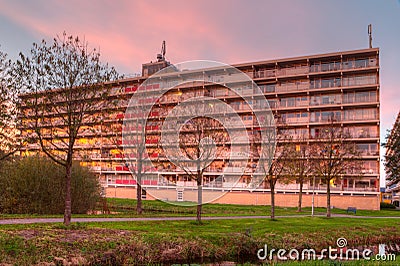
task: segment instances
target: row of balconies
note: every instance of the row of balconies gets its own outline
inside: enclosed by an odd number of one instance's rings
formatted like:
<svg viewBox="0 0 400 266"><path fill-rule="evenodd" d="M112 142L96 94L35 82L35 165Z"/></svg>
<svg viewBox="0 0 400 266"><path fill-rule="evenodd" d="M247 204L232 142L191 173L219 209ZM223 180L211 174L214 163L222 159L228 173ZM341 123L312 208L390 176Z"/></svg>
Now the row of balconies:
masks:
<svg viewBox="0 0 400 266"><path fill-rule="evenodd" d="M136 143L132 140L126 139L123 144L121 139L118 140L118 136L121 137L120 132L114 132L113 137L115 133L115 139L114 143L108 142L108 138L104 135L104 140L103 138L95 140L93 139L89 139L81 143L79 140L76 143L77 147L90 148L94 145L98 146L127 145L133 145ZM356 130L356 128L346 128L350 136L350 137L359 139L360 138L374 138L378 137L377 131L370 131L374 129L374 128L371 129L362 127L358 128L356 132L352 132L352 130ZM298 125L299 124L308 124L309 117L280 117L278 120L278 125L281 124L285 125L292 124ZM154 122L147 126L147 130L159 131L161 126L161 122L158 123ZM329 121L329 116L318 116L311 119L310 118L311 122L325 122ZM143 129L141 125L135 126L128 126L124 127L124 132L130 132L134 133L134 131ZM146 144L157 144L158 142L157 138L153 138L153 134L146 137ZM257 123L252 119L246 121L245 125L248 127L258 127ZM303 136L308 135L308 129L306 133L306 131L299 133L299 135ZM336 121L346 122L346 120L341 120L336 113ZM85 137L87 133L83 133L80 137ZM353 122L358 120L356 119L352 120L347 121L349 122ZM318 137L314 134L311 134L310 137ZM289 133L294 136L298 134L295 133ZM367 117L363 119L369 119L370 121L371 117ZM27 133L33 137L32 133ZM59 135L61 134L57 134L58 137L63 137Z"/></svg>
<svg viewBox="0 0 400 266"><path fill-rule="evenodd" d="M310 73L333 72L344 70L357 70L370 68L374 68L378 66L377 58L374 57L372 58L361 59L341 62L340 61L326 62L314 63L310 65L300 65L289 68L283 68L263 69L245 73L252 78L272 78L286 76L290 76L305 75Z"/></svg>
<svg viewBox="0 0 400 266"><path fill-rule="evenodd" d="M351 76L342 78L338 77L331 80L308 80L293 82L287 82L279 83L271 87L271 85L267 85L268 87L266 90L262 87L266 85L259 85L263 93L280 92L286 92L301 91L313 89L333 88L340 87L355 86L376 85L377 81L376 75L365 75ZM176 93L174 94L166 94L158 101L162 103L175 103L186 97L180 93ZM237 96L233 91L227 91L224 93L218 90L212 90L208 92L204 91L195 96L201 96L205 95L210 96ZM243 87L237 87L238 92L243 95L252 95L258 92L248 85ZM145 92L150 90L159 88L158 83L153 85L148 85L151 89L146 88ZM142 104L150 103L154 100L147 100L143 97L144 99L139 101ZM126 92L136 91L136 87L127 87Z"/></svg>
<svg viewBox="0 0 400 266"><path fill-rule="evenodd" d="M316 117L314 116L308 116L306 112L307 116L293 117L279 117L276 121L276 125L290 125L311 124L326 123L333 120L331 116L322 116L320 115ZM355 115L344 117L337 114L333 117L335 122L340 122L344 123L348 122L355 123L363 123L366 121L374 121L378 120L378 115L355 116ZM258 125L254 119L244 121L244 125L247 127L258 127ZM134 125L136 126L126 127L125 132L131 132L142 129L142 127ZM148 127L148 130L156 130L154 131L160 130L160 125L153 125ZM172 131L176 128L171 128Z"/></svg>
<svg viewBox="0 0 400 266"><path fill-rule="evenodd" d="M245 167L240 167L230 166L224 167L220 166L216 167L208 167L205 171L205 173L214 174L220 173L224 172L228 174L239 174L246 173L251 174L255 172L254 165L249 165ZM146 166L143 170L143 173L174 173L183 172L183 170L176 172L177 170L175 166L169 164L167 165L160 165L156 168L150 166ZM93 171L100 172L130 172L130 168L127 166L120 165L118 166L94 166L90 167ZM379 174L379 170L377 166L374 167L368 164L366 164L360 173L366 175L374 175ZM396 189L400 187L398 183L397 185L390 187L390 189ZM196 172L195 167L190 171ZM357 175L357 173L353 173L353 175Z"/></svg>
<svg viewBox="0 0 400 266"><path fill-rule="evenodd" d="M311 86L310 81L298 82L294 82L280 83L272 85L258 85L262 93L287 93L299 91L315 90L319 91L325 89L342 89L346 87L350 87L352 88L362 86L373 85L377 85L376 79L370 79L372 80L367 80L359 84L349 81L343 82L343 84L335 82L336 83L327 83L327 86L322 86L316 87L316 85ZM156 99L152 97L148 98L144 94L142 99L138 102L141 104L149 104L155 102L163 104L174 103L180 102L188 98L189 92L185 92L183 93L173 93L163 95L160 99ZM201 91L197 92L195 96L210 96L219 98L224 97L239 97L233 90L223 89L216 89L208 91ZM258 95L258 90L248 86L246 87L239 87L235 89L240 95L245 96Z"/></svg>
<svg viewBox="0 0 400 266"><path fill-rule="evenodd" d="M132 179L116 179L115 182L115 184L128 185L136 185L137 183L137 181ZM159 185L157 180L142 180L141 185L144 186L155 186Z"/></svg>
<svg viewBox="0 0 400 266"><path fill-rule="evenodd" d="M343 111L338 110L336 111L324 111L321 113L330 113L335 114L336 121L346 121L369 120L374 120L378 118L376 108L369 108L357 109L351 108L353 109L347 109ZM228 105L235 111L240 112L251 112L252 108L244 102L233 102ZM227 106L219 106L214 108L214 114L223 116L228 115L232 113ZM130 124L133 124L135 120L135 116L141 114L120 113L115 116L117 120L124 118L129 122L131 118L132 119ZM167 114L167 110L163 111L159 110L150 112L148 119L155 118L164 118ZM321 117L314 118L310 118L309 122L326 122L325 118ZM308 113L312 117L314 113L319 116L321 112L304 112L308 118ZM272 101L270 102L274 108L279 108L277 102ZM255 110L259 110L259 106L257 102L256 102L253 107ZM286 108L292 108L299 107L300 103L297 103L298 106L291 106ZM303 118L297 122L305 122L308 120ZM332 118L331 115L328 114L326 118L328 120ZM149 130L158 130L155 128L149 128ZM376 102L372 104L376 107L376 103ZM283 115L289 114L291 113L283 113ZM304 108L312 106L305 106L304 104ZM355 106L353 104L351 107Z"/></svg>
<svg viewBox="0 0 400 266"><path fill-rule="evenodd" d="M112 95L118 95L122 93L133 93L137 91L139 87L143 91L147 91L157 89L161 86L158 84L149 84L147 85L135 85L122 88L118 87L116 87L112 88Z"/></svg>
<svg viewBox="0 0 400 266"><path fill-rule="evenodd" d="M344 95L339 95L313 96L309 97L305 96L289 98L280 98L279 100L271 99L268 100L271 108L287 108L302 107L325 106L333 105L350 104L363 104L367 103L376 104L378 103L378 98L377 100L376 94L367 97L357 98L353 97L351 98Z"/></svg>
<svg viewBox="0 0 400 266"><path fill-rule="evenodd" d="M282 108L301 107L323 105L338 105L342 104L363 103L373 102L376 103L377 99L376 95L367 96L359 98L348 98L345 93L343 99L336 97L331 98L333 99L328 99L322 98L318 99L319 96L313 96L306 100L298 101L291 103L288 107L288 104L284 105L280 105L277 101L276 103L273 99L270 100L273 108ZM276 86L276 91L293 91L301 89L309 89L309 85L303 85L284 85ZM181 101L183 95L164 95L159 102L162 103L176 103ZM54 120L52 124L50 121L44 121L40 123L44 126L58 126L62 124ZM148 104L153 102L157 99L151 98L142 98L139 103L142 104ZM110 119L123 119L125 114L117 114L115 115L111 115ZM227 90L226 92L226 96L238 97L233 91ZM248 110L250 109L245 107L241 107L237 110ZM253 90L248 90L248 94L252 96ZM128 111L130 117L133 118L134 114ZM218 92L218 97L226 97L221 95L221 92ZM157 116L157 113L153 113L149 115ZM260 86L266 86L265 84ZM256 108L256 105L252 106Z"/></svg>
<svg viewBox="0 0 400 266"><path fill-rule="evenodd" d="M248 167L244 168L234 167L227 167L227 169L217 168L208 169L203 173L212 175L216 174L218 175L224 172L225 174L240 175L244 173L246 174L250 174L254 173L255 169ZM129 168L125 166L107 167L101 167L89 167L94 171L99 173L102 172L117 172L130 173ZM153 171L144 170L143 173L157 173L161 174L170 173L178 174L175 169L172 168L168 169L167 167L162 169L158 169ZM370 168L372 169L362 169L360 174L367 175L367 176L379 174L379 170ZM390 191L400 189L400 186L396 186L398 187L390 188ZM356 173L352 175L357 175ZM178 171L181 172L185 171ZM192 172L195 173L195 171Z"/></svg>
<svg viewBox="0 0 400 266"><path fill-rule="evenodd" d="M303 75L311 73L324 73L324 72L356 70L374 68L378 67L378 61L376 57L372 57L370 58L358 59L340 62L338 61L314 63L310 65L300 65L284 68L275 67L272 69L264 69L254 70L250 72L246 72L251 78L276 78L284 76L292 76ZM279 85L277 90L287 91L308 89L309 87L307 83L294 86L290 85L291 86ZM141 90L146 91L151 91L155 89L159 89L160 85L158 83L140 86ZM123 88L124 93L134 93L139 87L136 85ZM210 81L217 82L223 82L224 76L222 75L216 75L214 76L210 76ZM113 88L112 92L118 93L121 88ZM203 73L199 78L204 77ZM100 92L98 92L98 93L100 97ZM60 97L60 103L62 100Z"/></svg>
<svg viewBox="0 0 400 266"><path fill-rule="evenodd" d="M197 188L197 181L182 181L168 180L165 178L163 178L159 180L142 180L142 186L156 186L160 187L169 186L176 186L182 188ZM373 192L377 191L376 185L370 184L361 185L357 184L357 186L352 186L352 187L336 185L331 187L331 192ZM203 188L242 188L244 189L248 187L248 183L239 181L237 182L218 182L210 181L203 184ZM137 186L137 181L133 179L118 179L111 178L104 183L110 186ZM303 192L307 193L311 191L315 191L317 193L326 192L326 185L322 184L317 184L314 189L313 185L303 184ZM299 191L299 184L280 184L278 183L275 188L276 190L293 191Z"/></svg>

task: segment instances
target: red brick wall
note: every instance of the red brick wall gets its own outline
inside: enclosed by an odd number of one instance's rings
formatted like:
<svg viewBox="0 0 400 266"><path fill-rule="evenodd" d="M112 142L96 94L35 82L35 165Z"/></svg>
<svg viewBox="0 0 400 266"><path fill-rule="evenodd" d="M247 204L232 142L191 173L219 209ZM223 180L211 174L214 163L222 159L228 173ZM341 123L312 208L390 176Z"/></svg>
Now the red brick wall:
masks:
<svg viewBox="0 0 400 266"><path fill-rule="evenodd" d="M366 196L354 195L343 195L331 194L331 205L336 208L347 209L349 206L367 210L379 210L380 206L379 195L370 195ZM235 204L252 205L270 205L270 193L254 192L228 192L223 196L212 202L214 203ZM136 189L132 187L109 187L106 189L107 197L126 198L136 198ZM298 203L298 194L287 194L277 193L275 197L276 206L285 207L296 207ZM315 195L315 207L326 207L326 194ZM302 207L310 207L312 202L312 194L307 194L303 193ZM147 199L154 200L154 198L147 192ZM174 191L170 191L171 193L175 193ZM169 198L173 199L173 195Z"/></svg>

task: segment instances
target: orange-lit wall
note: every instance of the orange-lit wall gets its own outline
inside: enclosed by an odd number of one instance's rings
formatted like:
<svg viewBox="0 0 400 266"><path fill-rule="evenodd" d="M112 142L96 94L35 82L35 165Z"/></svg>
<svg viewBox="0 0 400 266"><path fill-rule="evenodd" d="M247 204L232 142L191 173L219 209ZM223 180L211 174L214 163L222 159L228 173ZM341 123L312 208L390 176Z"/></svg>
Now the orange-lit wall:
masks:
<svg viewBox="0 0 400 266"><path fill-rule="evenodd" d="M366 196L360 195L343 195L331 194L331 205L335 208L346 209L351 206L358 209L371 210L380 210L380 198L379 194ZM254 192L229 192L212 203L256 205L270 205L270 193ZM108 187L106 189L107 197L126 198L136 198L136 189L132 187ZM298 194L289 194L277 193L275 197L276 206L285 207L296 207L298 203ZM315 207L326 207L326 194L315 195ZM312 198L312 194L303 194L302 207L311 207ZM154 200L154 198L149 194L147 194L147 200Z"/></svg>

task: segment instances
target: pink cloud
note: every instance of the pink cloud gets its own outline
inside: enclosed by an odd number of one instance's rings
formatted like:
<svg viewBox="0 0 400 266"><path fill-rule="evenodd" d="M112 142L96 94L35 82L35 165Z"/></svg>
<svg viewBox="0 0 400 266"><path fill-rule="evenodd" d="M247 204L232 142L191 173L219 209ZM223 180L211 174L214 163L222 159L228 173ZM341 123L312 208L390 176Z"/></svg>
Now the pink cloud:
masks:
<svg viewBox="0 0 400 266"><path fill-rule="evenodd" d="M107 2L103 5L79 1L71 1L67 2L51 2L47 3L49 10L53 9L62 10L54 19L38 14L35 10L23 8L18 3L4 3L0 12L14 21L34 32L38 39L45 38L51 38L65 30L70 34L84 36L91 46L100 47L104 59L115 65L121 65L125 68L137 72L140 68L140 64L153 60L160 49L162 40L167 39L167 56L175 61L189 60L193 57L201 58L199 51L207 44L217 51L224 49L226 36L217 28L212 25L204 18L193 10L188 12L183 5L168 5L163 7L163 12L155 12L155 5L147 1L133 2L124 2L116 4Z"/></svg>

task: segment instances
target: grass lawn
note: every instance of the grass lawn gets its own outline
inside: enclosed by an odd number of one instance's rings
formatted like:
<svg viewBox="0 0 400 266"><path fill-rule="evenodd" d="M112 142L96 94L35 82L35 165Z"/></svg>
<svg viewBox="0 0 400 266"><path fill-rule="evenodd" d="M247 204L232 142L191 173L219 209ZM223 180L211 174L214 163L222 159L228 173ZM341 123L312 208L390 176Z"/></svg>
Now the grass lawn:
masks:
<svg viewBox="0 0 400 266"><path fill-rule="evenodd" d="M130 199L108 198L107 201L107 205L109 209L113 214L98 214L94 215L84 214L76 214L72 217L158 217L185 216L196 216L196 207L194 206L188 207L169 204L156 200L143 200L143 214L139 216L136 213L136 200ZM205 204L203 207L203 216L266 216L270 215L270 206L262 206L226 204ZM378 211L358 210L356 216L377 216L390 217L394 216L400 218L400 211L387 209ZM277 216L296 215L311 215L311 208L309 207L303 208L302 212L297 212L297 208L276 207L275 214ZM50 215L28 214L0 214L0 219L15 218L31 218L35 217L39 218L48 217L62 217L62 215ZM315 214L319 215L323 215L327 212L325 208L315 208ZM346 214L346 210L340 209L333 209L332 214Z"/></svg>
<svg viewBox="0 0 400 266"><path fill-rule="evenodd" d="M84 223L74 224L69 229L59 224L7 225L0 225L0 262L14 263L18 265L28 265L40 262L52 262L63 259L70 262L77 261L82 264L104 265L141 264L150 262L179 263L192 263L226 261L244 262L249 261L253 263L257 261L256 254L258 249L262 248L266 244L271 248L299 249L310 248L320 250L329 246L336 247L336 238L343 237L347 239L348 247L367 247L375 248L380 243L392 244L400 242L400 219L357 219L336 217L329 219L321 217L293 217L274 220L264 219L215 220L205 221L200 225L193 221L112 222L102 223ZM336 262L325 261L326 265L341 265ZM309 262L302 265L322 265ZM387 263L381 265L396 265Z"/></svg>
<svg viewBox="0 0 400 266"><path fill-rule="evenodd" d="M227 261L239 263L259 263L256 256L257 250L267 244L269 248L301 249L312 248L319 250L331 246L336 248L336 238L343 237L347 239L348 247L371 248L376 249L379 243L400 245L400 219L381 218L357 219L349 217L336 217L329 219L322 217L310 217L311 209L306 207L299 214L296 208L286 208L276 207L276 216L294 216L274 220L262 219L208 220L199 225L194 221L164 221L81 223L74 223L67 228L60 224L0 225L0 263L9 263L17 265L30 265L42 262L58 264L93 265L139 265L151 263L205 263ZM254 216L258 215L269 216L270 206L251 206L220 204L206 204L203 208L203 216ZM141 217L195 216L197 207L187 207L172 205L159 201L143 201L144 213ZM116 214L106 215L75 215L72 217L138 217L135 210L136 200L110 198L107 202L110 210ZM360 262L314 261L303 262L299 265L400 265L400 257L397 262ZM356 216L400 216L400 212L395 210L368 211L358 210ZM0 219L11 218L54 217L62 217L62 215L1 215ZM332 209L333 214L346 214L346 210ZM325 214L326 208L316 208L316 214ZM304 217L293 217L300 214Z"/></svg>
<svg viewBox="0 0 400 266"><path fill-rule="evenodd" d="M270 215L270 206L254 205L217 204L205 204L203 207L203 213L207 216L225 216L230 215L234 216L247 215ZM176 214L180 215L187 214L196 214L196 206L189 207L173 205L157 200L148 200L143 202L144 214ZM107 200L109 208L113 211L124 213L135 213L136 200L130 199L108 198ZM400 217L400 210L384 209L379 211L361 210L357 210L357 216L367 216ZM302 214L307 215L311 215L311 207L305 207L301 213L297 212L297 208L281 207L276 207L275 214L279 216L286 215L297 215ZM331 213L338 214L347 214L345 209L333 209ZM326 214L326 208L315 208L315 214Z"/></svg>

